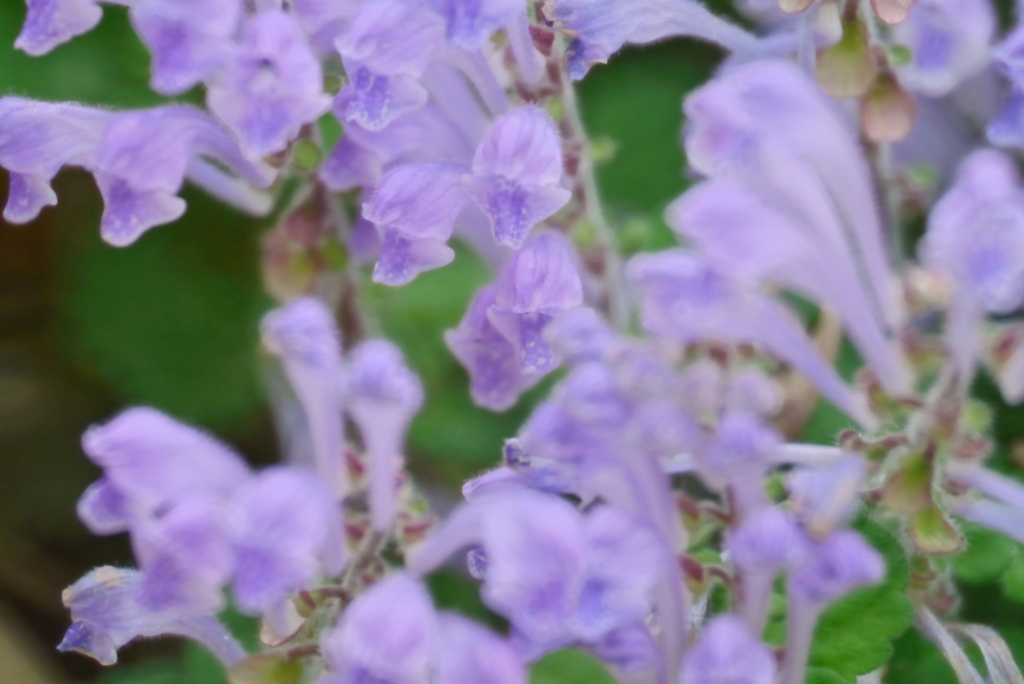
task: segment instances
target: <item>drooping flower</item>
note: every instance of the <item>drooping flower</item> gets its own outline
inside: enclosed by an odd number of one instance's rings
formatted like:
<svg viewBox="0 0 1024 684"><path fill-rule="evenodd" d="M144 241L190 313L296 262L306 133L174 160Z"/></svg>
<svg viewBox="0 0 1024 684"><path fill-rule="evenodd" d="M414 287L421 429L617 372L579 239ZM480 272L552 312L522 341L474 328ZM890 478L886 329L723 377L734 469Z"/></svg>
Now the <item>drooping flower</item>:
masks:
<svg viewBox="0 0 1024 684"><path fill-rule="evenodd" d="M102 15L98 0L27 0L28 11L24 25L14 44L15 48L20 49L32 56L41 56L61 44L77 36L88 32L100 22Z"/></svg>
<svg viewBox="0 0 1024 684"><path fill-rule="evenodd" d="M381 253L373 274L374 281L394 286L406 284L422 272L448 264L454 257L454 252L447 244L466 198L457 168L442 164L425 163L400 166L388 172L368 202L363 204L363 217L375 224L381 239Z"/></svg>
<svg viewBox="0 0 1024 684"><path fill-rule="evenodd" d="M550 216L569 201L572 193L559 185L563 170L561 147L558 134L549 116L537 108L522 107L499 118L478 148L473 160L472 174L465 179L470 193L491 220L495 241L500 245L516 249L521 248L533 226Z"/></svg>
<svg viewBox="0 0 1024 684"><path fill-rule="evenodd" d="M731 69L690 95L684 105L688 120L685 144L689 162L696 170L713 178L728 177L750 187L769 206L785 214L810 242L828 245L829 261L851 261L853 273L862 274L857 296L866 297L882 330L900 323L901 315L895 279L883 239L884 233L867 166L845 119L830 99L796 65L778 60L763 60ZM908 380L905 373L891 378L894 385Z"/></svg>
<svg viewBox="0 0 1024 684"><path fill-rule="evenodd" d="M757 44L757 39L740 28L712 14L706 7L695 0L645 0L629 3L616 0L546 0L545 15L575 37L568 52L570 76L574 79L581 79L593 64L606 62L610 56L627 44L645 44L673 36L689 36L717 44L728 50L740 52L751 52Z"/></svg>
<svg viewBox="0 0 1024 684"><path fill-rule="evenodd" d="M231 51L232 43L243 9L241 0L143 0L131 8L130 17L135 30L153 54L151 87L158 92L168 95L181 93L212 76L222 65Z"/></svg>
<svg viewBox="0 0 1024 684"><path fill-rule="evenodd" d="M978 325L984 312L1007 313L1021 304L1024 294L1024 199L1015 165L1006 155L993 150L980 150L964 160L958 170L956 182L936 204L929 216L928 229L920 247L922 259L927 265L946 275L955 286L946 324L947 343L960 372L967 375L973 368L978 351Z"/></svg>
<svg viewBox="0 0 1024 684"><path fill-rule="evenodd" d="M849 415L865 425L872 425L875 420L863 403L818 354L795 317L780 304L765 293L747 288L740 282L683 250L667 250L657 254L633 257L626 271L642 293L642 320L646 329L653 333L689 343L717 340L725 342L758 344L804 373L834 403Z"/></svg>
<svg viewBox="0 0 1024 684"><path fill-rule="evenodd" d="M323 303L311 298L301 298L267 315L262 324L263 337L266 345L281 357L284 370L305 414L313 449L314 461L322 478L337 496L343 496L348 490L347 476L343 463L342 381L341 339L340 334L332 314Z"/></svg>
<svg viewBox="0 0 1024 684"><path fill-rule="evenodd" d="M957 86L983 69L991 60L992 44L997 24L994 9L987 0L916 0L908 16L894 31L894 39L910 48L913 57L907 64L897 67L900 82L911 90L932 97L940 97L948 94Z"/></svg>
<svg viewBox="0 0 1024 684"><path fill-rule="evenodd" d="M527 680L526 670L522 661L507 641L471 621L453 613L443 613L440 617L440 642L437 650L436 665L437 681L449 684L525 684Z"/></svg>
<svg viewBox="0 0 1024 684"><path fill-rule="evenodd" d="M363 5L345 32L335 43L350 76L350 82L343 91L348 99L344 122L356 122L368 130L380 130L399 117L423 106L429 95L419 81L430 60L443 43L445 34L445 22L439 14L425 4L398 0L371 0Z"/></svg>
<svg viewBox="0 0 1024 684"><path fill-rule="evenodd" d="M174 221L185 212L185 202L176 196L186 178L193 179L211 193L223 199L250 203L248 209L256 214L270 209L269 198L255 194L244 181L256 187L267 187L275 176L269 167L245 158L227 131L206 114L187 106L171 105L154 109L124 112L113 116L106 127L91 166L105 203L101 227L104 239L115 246L128 246L152 227ZM212 158L242 178L230 175L202 158Z"/></svg>
<svg viewBox="0 0 1024 684"><path fill-rule="evenodd" d="M458 509L412 560L412 567L419 572L429 571L458 549L482 544L486 558L482 596L490 607L509 618L527 656L534 659L549 651L577 642L599 649L606 639L616 639L620 630L641 622L650 610L652 590L662 572L663 551L655 536L631 517L609 507L599 507L583 517L565 501L510 483L490 489Z"/></svg>
<svg viewBox="0 0 1024 684"><path fill-rule="evenodd" d="M256 158L281 151L298 135L303 125L314 121L330 109L331 99L323 91L323 74L319 62L306 42L295 19L282 11L266 10L250 19L244 28L240 44L227 63L221 76L209 89L207 100L210 109L235 133L249 157Z"/></svg>
<svg viewBox="0 0 1024 684"><path fill-rule="evenodd" d="M438 637L438 620L429 594L419 581L404 573L397 573L386 578L358 597L347 609L336 627L323 638L322 647L330 671L318 680L318 684L403 684L427 681Z"/></svg>
<svg viewBox="0 0 1024 684"><path fill-rule="evenodd" d="M349 369L346 409L359 427L370 462L370 505L372 525L382 533L388 530L395 514L395 499L402 462L402 445L406 429L423 402L423 390L418 378L405 364L400 350L389 342L382 340L370 340L360 344L352 353Z"/></svg>
<svg viewBox="0 0 1024 684"><path fill-rule="evenodd" d="M232 666L246 655L243 649L212 614L181 614L171 611L156 613L148 612L137 600L142 577L140 572L105 566L93 570L64 591L62 599L71 612L73 623L58 648L62 651L75 651L92 657L105 666L117 663L117 649L136 638L169 635L179 635L195 639L209 648L225 666Z"/></svg>
<svg viewBox="0 0 1024 684"><path fill-rule="evenodd" d="M775 682L776 664L770 649L756 638L742 621L731 615L721 615L709 622L696 646L690 651L684 663L679 682L683 684L771 684Z"/></svg>
<svg viewBox="0 0 1024 684"><path fill-rule="evenodd" d="M10 172L10 190L3 218L12 223L25 223L35 218L43 207L57 204L57 198L49 183L64 165L88 167L112 114L107 111L65 103L46 103L15 97L0 98L0 165Z"/></svg>
<svg viewBox="0 0 1024 684"><path fill-rule="evenodd" d="M582 303L582 287L571 247L564 238L554 233L546 233L536 237L506 263L494 284L478 292L458 328L447 332L445 338L448 346L470 374L473 400L480 405L495 410L508 409L520 394L557 366L557 358L542 336L546 326L557 315Z"/></svg>
<svg viewBox="0 0 1024 684"><path fill-rule="evenodd" d="M186 498L208 496L223 498L230 496L251 477L248 468L239 456L222 443L200 431L180 423L157 411L147 408L132 408L103 425L91 427L82 437L85 454L104 471L103 477L87 489L79 503L79 516L95 533L106 534L128 530L135 520L152 516L177 504Z"/></svg>

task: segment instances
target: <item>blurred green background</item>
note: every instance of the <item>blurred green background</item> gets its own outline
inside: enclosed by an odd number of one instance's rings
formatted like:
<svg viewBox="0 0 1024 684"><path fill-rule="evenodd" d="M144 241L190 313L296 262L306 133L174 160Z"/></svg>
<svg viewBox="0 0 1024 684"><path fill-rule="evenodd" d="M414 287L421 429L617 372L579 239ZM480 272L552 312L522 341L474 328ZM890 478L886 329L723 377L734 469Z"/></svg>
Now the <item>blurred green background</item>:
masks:
<svg viewBox="0 0 1024 684"><path fill-rule="evenodd" d="M134 644L122 650L122 666L106 671L79 655L58 655L54 649L69 621L59 592L89 569L101 564L133 565L125 538L92 538L74 516L75 500L99 472L83 457L78 442L83 429L129 405L148 404L205 428L231 443L255 463L273 463L279 452L265 396L257 329L260 317L272 304L260 285L260 240L268 224L239 215L186 188L189 211L178 223L153 230L128 249L111 248L99 239L100 199L90 176L69 169L54 184L61 202L29 226L0 225L0 683L25 684L77 681L214 684L224 679L204 651L170 640ZM660 248L672 242L661 220L662 208L686 186L680 141L682 95L706 79L721 57L716 50L687 40L622 52L610 65L596 68L579 89L585 121L593 139L614 152L599 170L599 181L622 248L629 252ZM496 416L470 404L466 376L442 344L442 332L457 323L474 291L490 279L485 267L463 249L453 266L426 274L406 289L370 288L366 296L387 335L399 343L427 388L428 398L410 434L410 467L426 484L453 492L464 479L497 462L501 441L514 433L540 392L532 392L517 409ZM22 2L6 0L0 3L0 93L121 108L153 106L164 101L147 89L149 57L130 29L123 8L106 6L101 27L37 60L10 48L25 16ZM1024 614L1018 604L1000 600L1005 592L1024 591L1024 563L1016 546L982 536L963 572L969 584L964 609L972 618L994 620L1015 644L1024 642ZM898 642L892 682L952 682L952 673L928 644L911 635ZM599 664L568 651L546 659L532 674L535 684L595 684L608 681ZM433 580L438 601L486 618L471 585L452 573ZM822 404L808 423L805 438L828 442L846 421ZM1005 446L1024 436L1022 413L1001 409L996 426ZM1001 456L1004 469L1017 470L1006 447ZM6 179L0 170L0 204L6 201ZM198 102L201 95L193 92L182 99ZM991 386L978 390L993 399ZM239 619L239 630L253 625Z"/></svg>

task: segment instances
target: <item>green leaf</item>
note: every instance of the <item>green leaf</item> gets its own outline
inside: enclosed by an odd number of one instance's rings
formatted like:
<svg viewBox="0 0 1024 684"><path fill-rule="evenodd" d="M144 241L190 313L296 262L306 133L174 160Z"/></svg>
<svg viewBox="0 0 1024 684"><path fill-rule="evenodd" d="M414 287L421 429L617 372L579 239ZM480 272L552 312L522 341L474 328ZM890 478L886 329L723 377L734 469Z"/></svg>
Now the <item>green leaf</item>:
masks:
<svg viewBox="0 0 1024 684"><path fill-rule="evenodd" d="M810 667L806 673L805 684L855 684L855 680L841 676L832 670L813 667Z"/></svg>
<svg viewBox="0 0 1024 684"><path fill-rule="evenodd" d="M1018 603L1024 603L1024 558L1018 551L1017 555L1008 566L1001 578L1002 591L1005 596Z"/></svg>
<svg viewBox="0 0 1024 684"><path fill-rule="evenodd" d="M975 525L963 524L962 527L967 539L967 545L963 552L954 558L952 567L954 574L958 580L974 584L993 581L1009 573L1011 566L1017 555L1016 545L1004 536ZM1019 563L1022 571L1024 571L1024 563ZM1024 582L1024 572L1020 578ZM1024 584L1020 587L1024 591Z"/></svg>
<svg viewBox="0 0 1024 684"><path fill-rule="evenodd" d="M854 527L882 554L887 566L886 576L880 584L855 590L829 607L819 621L809 661L811 667L833 671L842 680L850 680L879 668L887 662L893 651L891 642L905 632L912 623L913 613L912 605L905 594L909 581L909 567L903 548L894 535L877 523L862 518Z"/></svg>
<svg viewBox="0 0 1024 684"><path fill-rule="evenodd" d="M530 673L530 684L614 684L615 680L598 660L583 651L576 649L565 649L548 655L534 664Z"/></svg>

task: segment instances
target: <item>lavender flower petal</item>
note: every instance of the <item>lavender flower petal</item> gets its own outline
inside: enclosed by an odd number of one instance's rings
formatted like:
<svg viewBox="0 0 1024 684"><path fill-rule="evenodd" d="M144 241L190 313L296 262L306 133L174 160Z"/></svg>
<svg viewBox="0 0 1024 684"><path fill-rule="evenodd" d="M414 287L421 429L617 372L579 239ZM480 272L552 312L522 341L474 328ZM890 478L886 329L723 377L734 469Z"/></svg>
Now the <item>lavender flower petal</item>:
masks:
<svg viewBox="0 0 1024 684"><path fill-rule="evenodd" d="M104 470L105 497L115 496L114 491L123 498L120 508L130 510L133 516L147 516L187 498L205 494L217 497L229 497L251 477L243 460L226 446L209 436L150 408L136 408L127 410L104 425L93 426L83 435L82 444L86 455ZM108 528L108 517L83 519L99 533ZM95 507L86 507L82 512L92 511Z"/></svg>
<svg viewBox="0 0 1024 684"><path fill-rule="evenodd" d="M266 470L241 489L232 502L227 521L236 559L234 581L234 593L239 609L251 613L263 613L275 607L313 579L334 542L332 536L340 536L339 515L331 494L324 484L311 474L294 469L279 467ZM337 572L340 567L324 568L329 572Z"/></svg>
<svg viewBox="0 0 1024 684"><path fill-rule="evenodd" d="M315 462L320 476L336 496L344 496L348 489L347 476L343 462L343 430L341 397L342 367L340 334L332 314L323 303L311 298L302 298L266 315L262 324L263 339L268 347L281 357L284 369L306 416L312 442Z"/></svg>
<svg viewBox="0 0 1024 684"><path fill-rule="evenodd" d="M395 514L395 501L402 461L402 447L406 430L423 401L423 390L418 378L405 364L400 350L389 342L382 340L371 340L362 343L353 351L349 368L347 409L359 428L370 459L370 505L372 526L378 531L385 532L389 529Z"/></svg>
<svg viewBox="0 0 1024 684"><path fill-rule="evenodd" d="M722 615L712 620L705 629L698 644L690 652L684 663L679 684L772 684L775 680L776 668L775 659L770 649L758 640L738 618L730 615Z"/></svg>
<svg viewBox="0 0 1024 684"><path fill-rule="evenodd" d="M567 203L571 196L569 191L559 186L563 170L561 147L557 131L547 114L533 107L523 107L500 117L477 149L473 162L472 175L465 180L472 197L487 214L491 221L495 240L498 244L515 249L521 247L533 226L550 216Z"/></svg>
<svg viewBox="0 0 1024 684"><path fill-rule="evenodd" d="M546 0L545 11L547 16L578 37L571 44L568 55L570 76L574 79L581 79L593 64L605 62L625 44L644 44L677 35L694 37L720 45L728 50L750 53L757 44L756 38L738 27L717 17L701 4L693 0L641 0L637 2L622 2L618 0Z"/></svg>
<svg viewBox="0 0 1024 684"><path fill-rule="evenodd" d="M294 18L281 11L263 11L248 21L243 32L240 46L227 64L221 77L209 90L207 100L210 109L236 134L247 154L254 158L281 151L297 136L303 125L314 121L330 109L331 99L323 91L323 74L319 63L306 42Z"/></svg>
<svg viewBox="0 0 1024 684"><path fill-rule="evenodd" d="M399 684L428 681L428 673L438 636L438 621L429 594L421 583L403 572L386 578L358 597L347 609L336 628L323 638L322 649L332 672L331 684L362 684L366 683Z"/></svg>
<svg viewBox="0 0 1024 684"><path fill-rule="evenodd" d="M28 11L24 25L14 44L15 48L19 49L32 56L40 56L47 53L55 47L79 35L86 33L98 25L102 17L102 11L98 5L98 0L28 0Z"/></svg>
<svg viewBox="0 0 1024 684"><path fill-rule="evenodd" d="M49 183L64 165L88 166L112 114L105 111L71 104L38 102L16 97L0 98L0 165L11 172L10 191L3 218L13 223L25 223L35 218L43 207L56 204L56 196Z"/></svg>

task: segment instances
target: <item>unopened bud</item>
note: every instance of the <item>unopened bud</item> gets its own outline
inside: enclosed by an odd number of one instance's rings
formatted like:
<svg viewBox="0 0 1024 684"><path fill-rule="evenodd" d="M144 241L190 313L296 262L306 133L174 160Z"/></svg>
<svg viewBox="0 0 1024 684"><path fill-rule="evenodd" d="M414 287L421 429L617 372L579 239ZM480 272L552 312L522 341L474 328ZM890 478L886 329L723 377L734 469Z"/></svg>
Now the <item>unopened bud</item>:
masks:
<svg viewBox="0 0 1024 684"><path fill-rule="evenodd" d="M911 96L903 88L891 72L885 71L877 77L868 92L860 102L860 125L865 137L874 143L897 142L904 139L911 131L916 115L916 106Z"/></svg>

